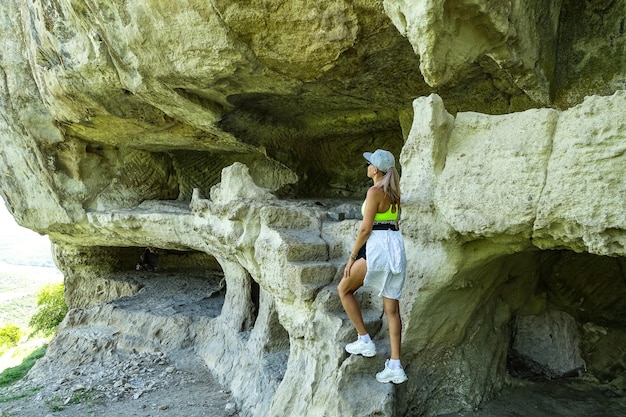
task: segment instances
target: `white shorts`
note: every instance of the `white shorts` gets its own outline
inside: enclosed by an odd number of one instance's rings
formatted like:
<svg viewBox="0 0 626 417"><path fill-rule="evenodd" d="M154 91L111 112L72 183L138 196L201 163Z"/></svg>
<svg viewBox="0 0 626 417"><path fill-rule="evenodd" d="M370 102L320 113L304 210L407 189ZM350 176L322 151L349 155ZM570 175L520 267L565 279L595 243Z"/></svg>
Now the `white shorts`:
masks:
<svg viewBox="0 0 626 417"><path fill-rule="evenodd" d="M406 273L406 257L404 244L402 236L399 231L386 230L373 230L366 244L366 258L367 272L364 281L364 285L376 288L379 296L381 296L392 299L399 299L401 295Z"/></svg>

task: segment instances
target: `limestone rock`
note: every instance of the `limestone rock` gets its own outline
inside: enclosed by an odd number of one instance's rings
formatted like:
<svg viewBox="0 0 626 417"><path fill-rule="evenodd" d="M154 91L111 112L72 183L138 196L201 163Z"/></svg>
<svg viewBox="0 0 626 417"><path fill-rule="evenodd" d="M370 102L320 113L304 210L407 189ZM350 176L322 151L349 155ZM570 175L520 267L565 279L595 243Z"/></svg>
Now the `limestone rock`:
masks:
<svg viewBox="0 0 626 417"><path fill-rule="evenodd" d="M384 0L385 9L400 33L407 37L416 53L421 57L420 68L428 85L439 85L464 76L464 72L474 63L486 58L493 61L496 68L506 74L533 99L541 103L548 103L556 58L554 51L557 42L561 1L532 5L522 1L505 2L468 0L451 3L438 0L417 3L403 0Z"/></svg>
<svg viewBox="0 0 626 417"><path fill-rule="evenodd" d="M537 206L544 187L544 177L538 174L544 170L552 150L552 133L557 122L557 113L553 111L531 110L525 112L502 116L487 117L473 113L461 113L457 115L452 133L447 143L445 166L438 179L438 186L435 191L434 201L445 221L463 235L479 232L480 235L524 233L528 237L536 218Z"/></svg>
<svg viewBox="0 0 626 417"><path fill-rule="evenodd" d="M516 321L515 337L512 346L513 352L520 357L520 361L525 364L530 376L549 378L557 378L581 374L585 372L585 363L581 357L580 338L580 333L574 318L563 312L548 312L538 316L526 316L518 317Z"/></svg>
<svg viewBox="0 0 626 417"><path fill-rule="evenodd" d="M626 133L626 124L622 119L623 110L626 105L626 91L619 91L609 97L602 99L591 97L562 115L555 130L545 187L539 206L535 227L536 242L543 246L542 240L568 241L567 246L576 250L606 255L626 254L626 245L623 230L626 223L626 213L623 209L623 197L626 193L623 168L626 152L624 137Z"/></svg>
<svg viewBox="0 0 626 417"><path fill-rule="evenodd" d="M428 369L428 363L446 364L447 377L438 371L421 375L425 384L464 386L465 400L472 401L477 391L464 383L467 375L477 372L472 378L488 381L482 392L497 391L503 382L496 368L503 365L507 354L510 323L517 313L570 314L579 326L587 322L615 325L626 310L620 300L626 287L620 270L624 254L622 240L626 232L619 204L613 204L624 184L623 156L615 144L624 141L619 110L623 92L617 92L614 96L589 99L577 107L561 113L548 109L501 116L458 113L451 124L438 97L421 98L414 101L415 120L402 152L403 173L402 184L405 194L402 229L407 239L407 251L418 255L408 257L408 270L420 272L408 278L405 305L405 328L405 345L413 347L420 365ZM570 357L570 368L559 366L558 375L580 369L581 359L596 373L601 366L597 356L581 351L576 354L570 337L553 344L551 357ZM580 152L605 156L587 175L575 168L581 163ZM604 183L604 176L617 194L597 199L596 186ZM589 225L604 223L607 218L615 218L620 225L608 231L596 232ZM575 134L561 134L574 119L579 123ZM449 299L454 306L446 313L435 306L447 304ZM485 354L496 361L485 367ZM554 226L548 218L547 211L556 215ZM566 219L555 213L577 213ZM583 137L572 146L569 139ZM509 144L508 139L518 134L518 139ZM604 126L602 131L595 129L596 123ZM607 201L600 209L598 201Z"/></svg>
<svg viewBox="0 0 626 417"><path fill-rule="evenodd" d="M70 376L79 365L104 364L112 357L193 351L220 381L228 383L239 412L252 416L433 415L475 407L498 394L510 376L506 367L515 316L567 314L586 329L606 329L607 339L590 330L581 333L581 357L594 377L617 384L625 383L593 349L624 343L626 233L623 111L625 107L624 0L584 2L569 0L542 2L475 0L449 1L325 1L172 2L7 0L0 10L0 193L20 224L52 238L56 262L65 275L67 302L72 308L42 362L32 371L33 382L61 368ZM359 225L359 204L371 183L364 173L361 153L386 148L395 153L402 172L402 229L410 263L401 304L403 320L403 360L409 379L402 388L382 387L373 379L388 352L381 302L365 289L357 293L365 320L382 351L371 363L346 356L343 345L355 335L335 290ZM112 374L112 395L138 395L138 402L153 385L133 387L133 379L143 368L130 361L123 373ZM157 270L135 269L142 252L149 246L160 252ZM563 337L551 356L573 351ZM93 384L69 379L58 390Z"/></svg>
<svg viewBox="0 0 626 417"><path fill-rule="evenodd" d="M214 186L211 190L211 200L221 204L227 204L233 201L249 199L262 200L272 199L276 198L273 194L255 184L252 178L250 177L248 167L240 163L236 163L222 170L222 182Z"/></svg>
<svg viewBox="0 0 626 417"><path fill-rule="evenodd" d="M602 382L614 384L616 386L623 386L624 382L624 374L617 375L612 372L606 372L613 367L624 367L626 364L626 349L623 342L625 336L623 330L601 326L588 322L582 327L582 341L581 350L586 358L590 372Z"/></svg>

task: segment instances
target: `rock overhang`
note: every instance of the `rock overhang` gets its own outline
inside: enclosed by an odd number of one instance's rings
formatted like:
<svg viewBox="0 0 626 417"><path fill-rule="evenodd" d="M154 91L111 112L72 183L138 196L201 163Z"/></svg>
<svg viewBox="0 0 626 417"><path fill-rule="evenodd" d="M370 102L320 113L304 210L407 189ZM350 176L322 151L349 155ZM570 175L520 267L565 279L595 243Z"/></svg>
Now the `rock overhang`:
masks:
<svg viewBox="0 0 626 417"><path fill-rule="evenodd" d="M4 74L2 192L20 222L68 246L160 247L167 251L182 250L213 254L230 280L221 318L197 333L209 337L218 334L242 352L281 357L292 364L274 368L266 360L249 382L241 374L238 389L243 398L248 388L264 394L263 408L276 396L273 410L302 416L309 403L354 411L354 406L330 392L341 380L364 377L373 369L343 357L340 344L348 338L331 284L358 222L338 222L340 211L325 217L314 211L282 206L283 201L264 203L268 192L283 197L343 198L352 205L367 189L360 154L384 146L401 157L405 203L403 228L412 257L406 304L408 356L450 365L433 372L432 386L443 387L441 399L415 388L419 400L399 402L404 409L444 401L447 407L471 406L501 387L510 315L531 309L520 304L548 305L525 289L506 282L497 272L513 266L533 264L537 249L560 249L621 257L624 250L624 221L620 203L624 182L620 165L624 133L619 104L625 70L619 51L624 43L622 2L583 5L566 0L528 8L524 2L431 1L416 6L402 1L384 1L384 7L367 1L318 4L295 1L273 6L265 3L141 4L96 2L89 7L67 2L10 3L1 16L8 30L0 36L8 52L1 57ZM224 181L221 169L242 161L250 176L237 199L263 187L264 215L254 199L220 207L208 197L211 188ZM224 347L213 340L196 346L216 373L226 375L232 364L248 364L235 354L219 362L211 355ZM311 382L311 390L295 394L290 388L301 381L296 364L336 383ZM413 99L434 93L443 100L434 114L424 105L412 106ZM464 317L435 313L463 299ZM416 380L430 369L416 358L408 372ZM248 296L260 281L256 321L251 319L252 304ZM381 329L378 306L369 304L368 323ZM485 362L485 353L463 357L463 353L484 349L497 360ZM585 276L572 290L585 293ZM533 285L534 271L518 281ZM457 395L446 396L446 387L458 386ZM569 310L575 303L566 300L557 307ZM231 330L245 328L250 340ZM283 229L293 219L297 232ZM600 258L589 258L592 265L604 265ZM232 320L222 330L216 322ZM584 101L584 95L607 95ZM473 369L465 376L454 369Z"/></svg>

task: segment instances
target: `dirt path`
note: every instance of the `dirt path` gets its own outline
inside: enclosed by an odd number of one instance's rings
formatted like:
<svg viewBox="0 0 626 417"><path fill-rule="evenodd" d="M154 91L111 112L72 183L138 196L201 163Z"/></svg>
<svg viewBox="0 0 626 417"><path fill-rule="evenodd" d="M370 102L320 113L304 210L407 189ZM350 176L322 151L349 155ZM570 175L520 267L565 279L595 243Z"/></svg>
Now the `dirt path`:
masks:
<svg viewBox="0 0 626 417"><path fill-rule="evenodd" d="M225 417L238 415L237 407L229 392L215 380L198 357L191 354L178 360L178 367L162 354L138 354L123 360L115 360L108 363L86 364L37 380L23 380L11 387L0 389L0 414L4 417L79 417L87 416L108 417L198 417L202 416Z"/></svg>

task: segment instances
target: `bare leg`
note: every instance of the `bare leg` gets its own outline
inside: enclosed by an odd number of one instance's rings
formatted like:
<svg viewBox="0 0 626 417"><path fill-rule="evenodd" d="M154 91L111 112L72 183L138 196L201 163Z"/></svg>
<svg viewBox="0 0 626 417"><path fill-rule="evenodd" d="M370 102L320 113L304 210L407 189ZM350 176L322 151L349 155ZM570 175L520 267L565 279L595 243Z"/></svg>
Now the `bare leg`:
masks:
<svg viewBox="0 0 626 417"><path fill-rule="evenodd" d="M402 325L400 313L399 302L398 300L383 297L383 306L387 319L389 330L391 353L390 359L400 359L401 347L401 339Z"/></svg>
<svg viewBox="0 0 626 417"><path fill-rule="evenodd" d="M360 307L353 294L356 290L362 286L367 268L365 259L359 259L353 263L349 275L343 278L338 285L337 289L344 309L360 336L368 333L364 323Z"/></svg>

